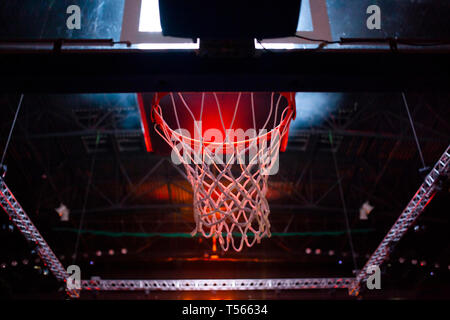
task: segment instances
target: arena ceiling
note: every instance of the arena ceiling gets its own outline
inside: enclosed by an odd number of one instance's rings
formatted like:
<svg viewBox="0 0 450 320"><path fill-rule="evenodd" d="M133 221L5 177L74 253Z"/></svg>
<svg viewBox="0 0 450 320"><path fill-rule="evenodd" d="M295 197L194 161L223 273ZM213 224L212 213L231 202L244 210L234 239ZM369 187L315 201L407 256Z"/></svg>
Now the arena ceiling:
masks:
<svg viewBox="0 0 450 320"><path fill-rule="evenodd" d="M417 190L423 180L422 163L401 92L298 92L297 97L297 120L292 124L287 151L280 158L280 172L270 178L268 198L270 205L273 237L240 253L215 251L212 241L188 235L194 227L191 187L169 158L146 152L135 93L26 94L6 158L8 168L5 180L31 218L65 266L75 262L81 266L85 278L123 279L136 278L150 279L264 277L351 277L356 266L361 268ZM388 290L384 297L449 297L450 255L448 227L449 185L444 183L441 190L383 267ZM0 39L87 38L120 38L123 1L97 1L78 1L83 6L90 26L79 31L67 31L54 12L63 11L69 1L50 1L37 6L36 1L1 1L0 6ZM328 0L327 5L333 38L360 37L448 38L444 10L450 11L450 5L431 1L400 1L384 3L386 10L398 13L386 20L383 31L372 32L357 27L365 17L357 14L371 1L363 1L344 7L340 1ZM6 296L23 297L62 297L61 285L57 283L5 214L0 214L0 293ZM446 92L413 92L406 95L426 167L433 166L450 142L450 95ZM4 148L20 96L16 94L0 93L0 151ZM345 298L346 292L328 290L323 292L238 293L231 297L326 298L331 296ZM62 221L54 209L62 204L70 209L70 221ZM374 207L367 220L361 220L359 210L366 200ZM343 200L348 213L354 248L352 253L345 220ZM187 298L186 293L158 293L161 298ZM98 298L118 295L103 293ZM368 293L368 297L380 297L375 293ZM333 166L333 153L338 167Z"/></svg>

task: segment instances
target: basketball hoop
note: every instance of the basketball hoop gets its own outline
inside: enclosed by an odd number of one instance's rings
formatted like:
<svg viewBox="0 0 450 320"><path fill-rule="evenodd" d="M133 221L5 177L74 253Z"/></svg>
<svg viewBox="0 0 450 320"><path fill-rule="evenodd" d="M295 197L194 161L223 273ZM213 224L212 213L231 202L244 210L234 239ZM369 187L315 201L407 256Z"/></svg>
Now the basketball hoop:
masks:
<svg viewBox="0 0 450 320"><path fill-rule="evenodd" d="M199 233L208 238L213 237L217 238L222 249L226 251L231 247L236 251L241 251L244 245L250 247L260 242L262 238L271 236L269 217L270 210L266 197L268 189L268 176L278 172L278 153L286 149L290 121L295 118L295 93L201 93L156 93L153 100L151 116L156 132L172 147L172 160L177 164L181 163L185 166L187 180L191 183L193 190L193 206L196 225L192 235ZM223 113L234 105L233 112ZM241 117L237 117L239 108ZM209 128L204 128L205 122Z"/></svg>

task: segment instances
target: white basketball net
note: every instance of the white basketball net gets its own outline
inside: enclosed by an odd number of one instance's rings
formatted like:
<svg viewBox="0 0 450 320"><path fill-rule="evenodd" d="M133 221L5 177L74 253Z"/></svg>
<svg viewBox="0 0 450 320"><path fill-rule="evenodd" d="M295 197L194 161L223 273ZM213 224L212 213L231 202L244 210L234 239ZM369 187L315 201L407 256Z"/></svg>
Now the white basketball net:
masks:
<svg viewBox="0 0 450 320"><path fill-rule="evenodd" d="M160 135L173 149L172 159L183 163L187 173L186 177L193 187L193 208L196 227L191 234L201 233L205 238L216 237L219 241L222 249L226 251L231 247L237 251L241 251L244 245L250 246L260 242L262 238L271 236L269 216L270 210L266 196L268 188L268 176L275 173L278 169L278 155L283 138L288 132L289 124L295 113L295 106L288 105L281 109L282 95L271 94L270 114L261 132L250 139L236 140L229 134L223 122L221 103L216 93L202 93L200 119L197 119L181 93L169 93L173 105L176 123L180 123L175 102L175 94L184 106L178 106L178 108L187 108L194 122L201 119L205 95L213 95L217 105L218 112L225 134L223 142L215 140L211 142L200 133L200 139L191 139L181 128L173 129L164 120L162 107L158 104L153 105L152 115L156 130ZM236 105L233 118L229 128L233 126L241 96L245 94L250 94L253 119L255 125L255 110L253 93L238 93ZM269 131L266 127L271 117L275 120L273 126ZM197 122L194 130L201 131ZM278 118L280 123L275 125ZM177 159L173 158L174 153Z"/></svg>

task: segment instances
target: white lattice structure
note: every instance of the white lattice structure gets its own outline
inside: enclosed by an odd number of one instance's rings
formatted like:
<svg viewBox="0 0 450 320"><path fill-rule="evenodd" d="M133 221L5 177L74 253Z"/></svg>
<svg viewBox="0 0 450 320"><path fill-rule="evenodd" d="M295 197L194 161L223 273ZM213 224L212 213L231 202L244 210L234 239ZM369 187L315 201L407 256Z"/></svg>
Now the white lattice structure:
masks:
<svg viewBox="0 0 450 320"><path fill-rule="evenodd" d="M196 279L174 280L83 280L81 284L83 290L118 291L124 290L129 291L147 290L168 291L204 291L213 290L222 291L237 290L241 291L250 290L287 290L310 289L343 289L348 288L354 280L354 278L298 278L288 279L280 278L278 279Z"/></svg>
<svg viewBox="0 0 450 320"><path fill-rule="evenodd" d="M440 176L449 176L450 158L450 146L449 146L435 165L431 171L426 177L423 183L389 231L363 268L358 274L354 283L350 289L350 294L357 295L359 292L361 283L367 280L369 276L368 269L371 266L381 266L386 258L392 250L394 246L403 236L414 222L424 210L435 194Z"/></svg>
<svg viewBox="0 0 450 320"><path fill-rule="evenodd" d="M0 204L8 215L14 224L24 236L26 240L34 246L35 246L40 257L44 263L59 281L66 281L68 277L66 270L42 236L14 196L2 178L0 176ZM69 294L72 296L78 296L78 292L75 290L69 290Z"/></svg>

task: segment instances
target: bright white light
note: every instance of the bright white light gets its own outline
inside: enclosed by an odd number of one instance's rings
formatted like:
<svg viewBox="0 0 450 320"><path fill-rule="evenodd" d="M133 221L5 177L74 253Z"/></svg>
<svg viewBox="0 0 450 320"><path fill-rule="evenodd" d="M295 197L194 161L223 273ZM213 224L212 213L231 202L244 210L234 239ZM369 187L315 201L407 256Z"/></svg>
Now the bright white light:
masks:
<svg viewBox="0 0 450 320"><path fill-rule="evenodd" d="M162 32L160 21L159 5L158 0L142 0L141 5L141 10L139 24L139 32Z"/></svg>
<svg viewBox="0 0 450 320"><path fill-rule="evenodd" d="M293 43L266 43L262 42L263 46L255 39L255 48L257 49L295 49L296 47L297 46Z"/></svg>
<svg viewBox="0 0 450 320"><path fill-rule="evenodd" d="M154 50L175 49L199 49L199 41L196 42L198 43L148 43L136 44L135 48L142 49Z"/></svg>
<svg viewBox="0 0 450 320"><path fill-rule="evenodd" d="M139 32L145 32L151 34L146 43L137 43L134 47L145 50L185 49L199 49L199 40L195 43L189 42L190 39L181 40L176 38L166 37L162 36L162 29L160 21L159 3L158 0L141 0L141 9L139 21ZM187 42L180 42L185 41Z"/></svg>
<svg viewBox="0 0 450 320"><path fill-rule="evenodd" d="M301 3L301 7L297 29L297 31L313 31L312 17L311 12L310 4L310 0L303 0Z"/></svg>

